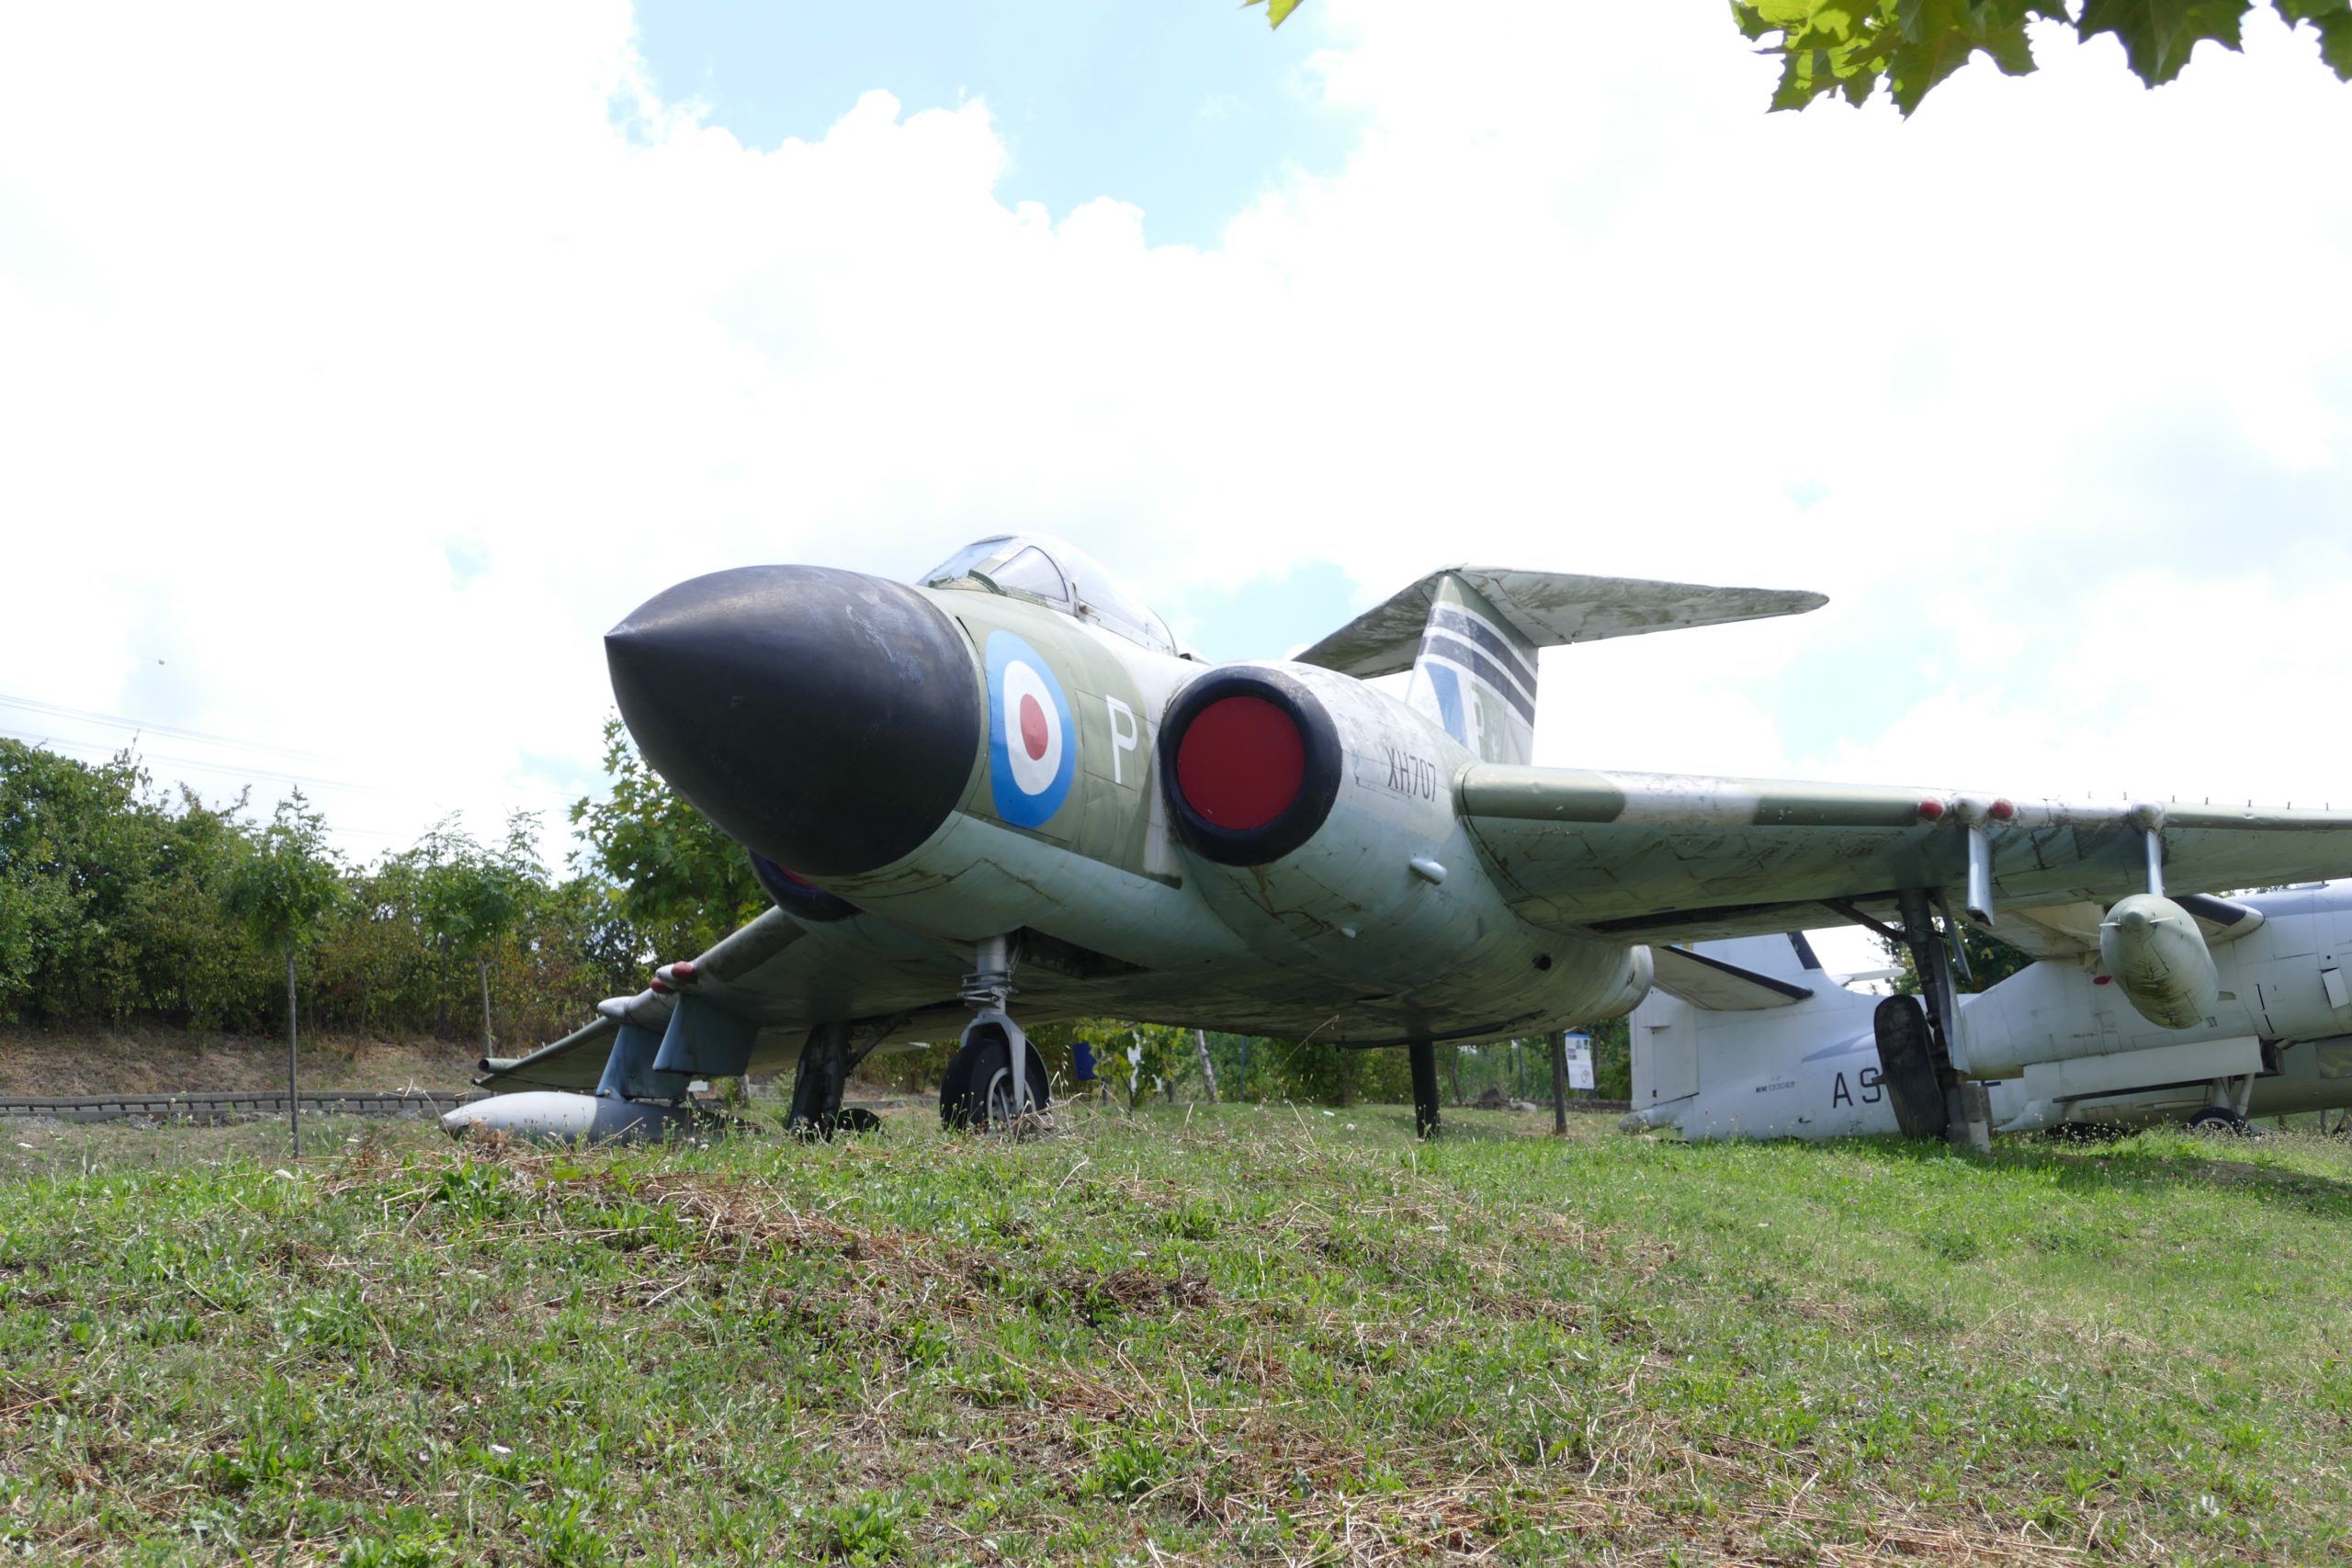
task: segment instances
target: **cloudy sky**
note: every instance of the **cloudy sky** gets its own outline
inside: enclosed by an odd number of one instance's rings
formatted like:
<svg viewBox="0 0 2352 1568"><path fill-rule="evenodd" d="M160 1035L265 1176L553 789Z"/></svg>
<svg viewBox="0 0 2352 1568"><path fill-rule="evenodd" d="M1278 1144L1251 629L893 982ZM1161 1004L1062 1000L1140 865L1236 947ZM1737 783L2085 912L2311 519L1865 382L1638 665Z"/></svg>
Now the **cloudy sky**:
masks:
<svg viewBox="0 0 2352 1568"><path fill-rule="evenodd" d="M7 9L0 14L0 730L101 755L138 723L154 772L215 794L305 781L356 856L403 844L443 811L549 810L596 785L605 627L667 582L733 563L805 559L906 577L980 533L1035 525L1111 561L1210 657L1279 654L1445 560L1818 589L1833 602L1814 616L1547 654L1539 761L2058 793L2346 802L2345 596L2352 585L2352 95L2262 11L2241 55L2200 54L2182 84L2143 92L2114 47L2046 39L2037 78L1970 69L1905 125L1884 107L1766 116L1772 76L1713 5L1488 1L1313 0L1278 34L1224 0L960 3L581 5Z"/></svg>

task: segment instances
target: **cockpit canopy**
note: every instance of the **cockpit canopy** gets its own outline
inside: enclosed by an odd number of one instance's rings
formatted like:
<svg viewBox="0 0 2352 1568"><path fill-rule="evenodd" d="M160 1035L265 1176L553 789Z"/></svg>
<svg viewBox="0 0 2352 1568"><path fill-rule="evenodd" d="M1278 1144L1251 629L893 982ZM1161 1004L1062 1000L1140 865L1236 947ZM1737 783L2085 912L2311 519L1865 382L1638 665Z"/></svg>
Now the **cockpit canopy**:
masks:
<svg viewBox="0 0 2352 1568"><path fill-rule="evenodd" d="M1163 620L1125 590L1105 569L1074 546L1045 535L1023 534L990 536L967 545L919 580L924 587L973 589L1024 599L1054 608L1145 648L1171 656L1185 657Z"/></svg>

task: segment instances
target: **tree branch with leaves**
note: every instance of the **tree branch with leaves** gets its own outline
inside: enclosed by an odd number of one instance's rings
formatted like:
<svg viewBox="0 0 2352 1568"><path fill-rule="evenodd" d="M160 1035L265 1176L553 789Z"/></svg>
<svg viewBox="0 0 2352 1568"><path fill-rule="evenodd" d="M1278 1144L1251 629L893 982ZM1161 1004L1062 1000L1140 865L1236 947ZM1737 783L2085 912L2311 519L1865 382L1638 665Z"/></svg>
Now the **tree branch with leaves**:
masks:
<svg viewBox="0 0 2352 1568"><path fill-rule="evenodd" d="M2340 80L2352 81L2352 0L1732 0L1733 19L1742 33L1781 59L1782 75L1770 106L1774 110L1803 108L1828 96L1860 106L1883 87L1903 115L1913 114L1928 93L1981 52L2007 75L2021 76L2038 68L2028 28L2036 21L2071 29L2082 42L2111 34L2122 44L2129 68L2151 88L2176 79L2202 41L2239 51L2245 16L2265 3L2290 28L2311 27L2322 60ZM1244 0L1245 6L1265 4L1270 24L1279 28L1302 0Z"/></svg>
<svg viewBox="0 0 2352 1568"><path fill-rule="evenodd" d="M298 789L277 807L272 825L257 836L228 873L220 896L222 913L243 927L258 947L283 954L286 979L289 1121L296 1156L300 1156L297 949L313 939L345 897L346 886L343 867L326 842L323 820Z"/></svg>

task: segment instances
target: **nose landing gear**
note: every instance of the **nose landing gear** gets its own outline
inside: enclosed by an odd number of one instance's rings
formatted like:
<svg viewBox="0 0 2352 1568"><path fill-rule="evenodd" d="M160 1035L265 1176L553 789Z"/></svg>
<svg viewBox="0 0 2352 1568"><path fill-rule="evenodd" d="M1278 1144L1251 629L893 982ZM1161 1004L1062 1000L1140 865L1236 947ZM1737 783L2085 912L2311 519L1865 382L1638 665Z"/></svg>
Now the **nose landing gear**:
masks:
<svg viewBox="0 0 2352 1568"><path fill-rule="evenodd" d="M1049 1087L1044 1063L1005 1009L1012 995L1012 952L1009 938L996 936L978 944L975 973L966 977L959 998L975 1008L975 1016L964 1031L942 1081L941 1113L944 1127L1019 1134L1041 1129L1049 1102Z"/></svg>

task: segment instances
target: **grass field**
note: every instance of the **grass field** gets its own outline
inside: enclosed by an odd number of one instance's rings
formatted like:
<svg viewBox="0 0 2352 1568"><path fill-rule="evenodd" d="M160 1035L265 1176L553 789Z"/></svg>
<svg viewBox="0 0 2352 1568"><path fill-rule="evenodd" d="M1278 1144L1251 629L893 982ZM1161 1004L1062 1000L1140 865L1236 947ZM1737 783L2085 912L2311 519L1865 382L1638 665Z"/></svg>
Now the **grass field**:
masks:
<svg viewBox="0 0 2352 1568"><path fill-rule="evenodd" d="M1896 1145L1696 1147L1623 1137L1596 1118L1557 1143L1536 1118L1455 1115L1441 1145L1414 1148L1401 1107L1329 1113L1284 1108L1066 1113L1057 1135L1018 1146L944 1137L910 1111L877 1137L812 1147L752 1137L687 1150L566 1156L457 1150L431 1128L337 1123L344 1152L280 1169L279 1128L7 1134L0 1168L0 1550L50 1562L305 1563L1516 1562L2323 1562L2350 1554L2352 1150L2304 1135L2218 1145L2158 1135L2094 1149L2019 1144L1980 1162Z"/></svg>

